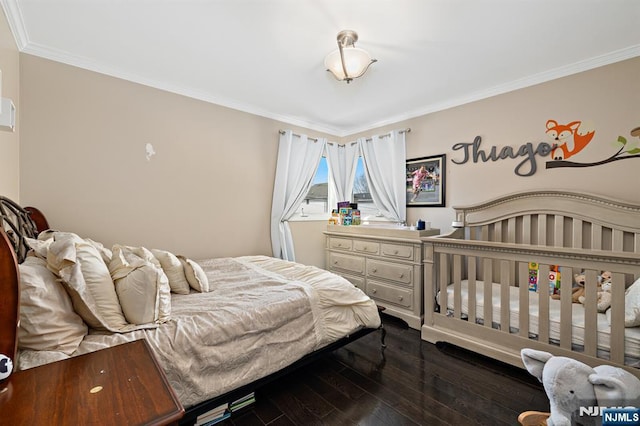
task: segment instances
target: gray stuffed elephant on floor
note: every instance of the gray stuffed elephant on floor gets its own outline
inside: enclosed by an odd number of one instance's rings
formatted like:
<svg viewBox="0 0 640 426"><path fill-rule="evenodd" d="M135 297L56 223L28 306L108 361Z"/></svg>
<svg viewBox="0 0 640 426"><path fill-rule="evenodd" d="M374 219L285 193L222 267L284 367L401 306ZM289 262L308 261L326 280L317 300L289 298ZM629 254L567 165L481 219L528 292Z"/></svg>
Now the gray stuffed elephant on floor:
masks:
<svg viewBox="0 0 640 426"><path fill-rule="evenodd" d="M605 365L593 367L568 357L555 356L550 353L526 348L521 350L521 357L527 370L542 383L550 403L550 416L547 420L547 426L569 426L573 424L592 425L602 425L602 415L594 416L579 412L581 407L640 407L640 379L623 369Z"/></svg>

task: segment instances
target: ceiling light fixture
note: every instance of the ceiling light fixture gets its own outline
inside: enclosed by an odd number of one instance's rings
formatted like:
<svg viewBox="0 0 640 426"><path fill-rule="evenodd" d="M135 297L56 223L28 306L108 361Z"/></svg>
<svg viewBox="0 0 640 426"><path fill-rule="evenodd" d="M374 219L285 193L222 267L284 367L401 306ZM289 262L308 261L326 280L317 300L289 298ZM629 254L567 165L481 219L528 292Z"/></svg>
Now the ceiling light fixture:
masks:
<svg viewBox="0 0 640 426"><path fill-rule="evenodd" d="M338 33L337 38L338 49L328 54L324 62L325 66L334 76L337 80L349 83L354 79L362 76L367 70L371 64L378 60L372 59L368 52L360 48L355 48L355 43L358 39L357 32L350 30L343 30Z"/></svg>

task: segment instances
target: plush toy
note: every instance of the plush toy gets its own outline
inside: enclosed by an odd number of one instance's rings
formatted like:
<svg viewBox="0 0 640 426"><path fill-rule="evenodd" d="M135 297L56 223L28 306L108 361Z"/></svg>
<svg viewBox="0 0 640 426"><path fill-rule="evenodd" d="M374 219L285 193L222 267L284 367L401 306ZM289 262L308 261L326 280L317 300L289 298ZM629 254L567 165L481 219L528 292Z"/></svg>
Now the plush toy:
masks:
<svg viewBox="0 0 640 426"><path fill-rule="evenodd" d="M550 414L545 423L549 426L569 426L574 424L591 425L601 425L602 417L598 415L589 415L585 412L580 413L580 406L587 410L593 407L640 407L640 379L623 369L606 365L597 366L593 368L579 361L566 357L558 357L546 352L526 348L521 350L521 357L527 370L542 383L550 403Z"/></svg>
<svg viewBox="0 0 640 426"><path fill-rule="evenodd" d="M586 275L582 272L578 274L574 274L574 283L572 289L572 303L581 303L579 298L584 295L584 287L586 279ZM551 295L552 299L560 300L560 293Z"/></svg>
<svg viewBox="0 0 640 426"><path fill-rule="evenodd" d="M610 284L612 280L612 273L609 271L602 271L602 273L598 276L598 280L601 285L605 285L603 284L608 283Z"/></svg>
<svg viewBox="0 0 640 426"><path fill-rule="evenodd" d="M598 312L603 313L611 306L611 302L612 298L611 293L612 275L610 271L603 271L598 277L597 307ZM578 297L580 303L584 304L585 299L584 294Z"/></svg>

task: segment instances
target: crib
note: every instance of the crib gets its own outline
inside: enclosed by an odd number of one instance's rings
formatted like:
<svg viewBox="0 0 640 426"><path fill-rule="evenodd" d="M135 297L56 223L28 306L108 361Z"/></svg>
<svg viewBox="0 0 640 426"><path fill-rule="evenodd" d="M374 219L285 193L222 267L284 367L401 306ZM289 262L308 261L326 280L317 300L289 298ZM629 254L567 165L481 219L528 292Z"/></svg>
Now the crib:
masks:
<svg viewBox="0 0 640 426"><path fill-rule="evenodd" d="M526 347L550 352L558 356L568 356L593 366L607 364L625 368L640 377L640 211L640 206L600 196L559 191L536 191L513 194L470 206L455 208L454 230L448 234L423 238L425 317L421 332L422 339L433 343L447 342L522 368L520 350ZM603 271L611 272L610 308L599 312L598 307L602 289L599 283ZM584 298L582 303L572 303L574 273L584 275Z"/></svg>

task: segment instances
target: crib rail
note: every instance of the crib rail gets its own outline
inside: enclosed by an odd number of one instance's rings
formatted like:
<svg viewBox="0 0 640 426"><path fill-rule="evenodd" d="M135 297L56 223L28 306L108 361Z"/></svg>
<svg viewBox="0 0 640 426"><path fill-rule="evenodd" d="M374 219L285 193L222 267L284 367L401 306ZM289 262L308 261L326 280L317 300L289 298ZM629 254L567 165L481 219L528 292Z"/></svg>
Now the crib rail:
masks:
<svg viewBox="0 0 640 426"><path fill-rule="evenodd" d="M464 238L471 240L597 250L640 253L640 206L592 195L571 193L560 191L537 191L513 194L472 206L455 207L456 221L464 230Z"/></svg>
<svg viewBox="0 0 640 426"><path fill-rule="evenodd" d="M521 367L519 352L523 347L531 347L575 358L592 365L607 363L623 367L626 355L636 350L625 346L625 326L624 321L625 289L640 276L640 255L633 250L622 251L624 244L612 247L620 250L597 250L571 247L522 244L518 241L501 242L460 239L462 229L447 237L424 238L425 284L425 317L422 333L423 339L434 342L440 340L450 341ZM612 298L610 314L610 333L606 335L598 332L597 286L600 272L612 271ZM560 301L551 300L548 287L539 287L537 293L529 289L529 262L538 263L538 276L547 277L551 267L559 267L561 272ZM571 294L574 272L586 275L584 304L572 304ZM582 331L575 326L576 316L585 323ZM509 305L515 293L518 299L517 306ZM600 358L605 346L607 350L608 359ZM556 309L554 318L550 318L551 306ZM499 309L494 309L495 299L499 300ZM532 302L537 302L537 308L532 310ZM631 354L640 359L639 352ZM575 344L580 335L581 344ZM559 305L559 322L556 316ZM636 375L640 370L631 369ZM476 294L483 299L477 301ZM638 240L634 234L632 241Z"/></svg>

